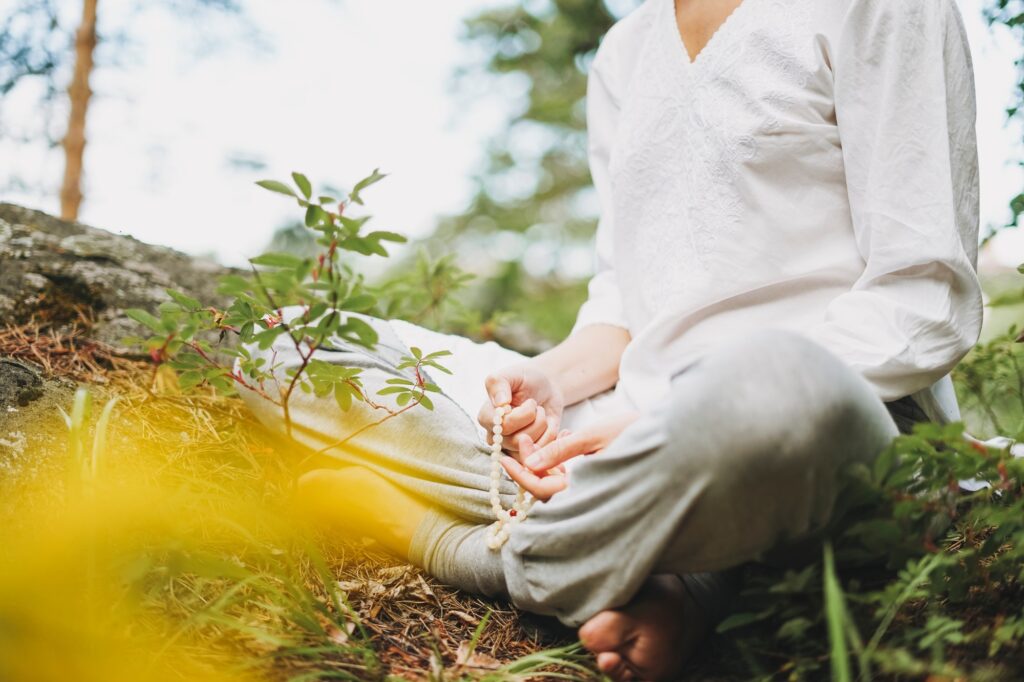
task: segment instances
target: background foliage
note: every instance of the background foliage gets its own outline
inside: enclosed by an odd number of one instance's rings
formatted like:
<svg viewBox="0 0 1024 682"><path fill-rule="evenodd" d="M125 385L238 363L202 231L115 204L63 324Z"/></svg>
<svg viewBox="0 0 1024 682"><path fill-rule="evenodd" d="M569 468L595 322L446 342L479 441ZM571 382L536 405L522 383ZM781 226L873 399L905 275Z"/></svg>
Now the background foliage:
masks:
<svg viewBox="0 0 1024 682"><path fill-rule="evenodd" d="M500 338L529 351L561 339L570 329L579 306L585 298L586 277L566 275L589 249L597 217L586 155L585 107L586 71L603 36L616 20L641 3L635 0L612 3L601 0L540 0L532 2L510 2L467 19L464 39L488 56L485 63L466 64L458 77L484 77L494 80L494 91L525 91L527 97L513 106L505 128L489 142L487 158L476 177L476 193L466 212L443 219L427 245L434 253L469 252L489 263L475 268L486 275L473 287L467 300L486 315L499 310L509 311L529 331ZM989 0L979 7L997 30L1010 31L1024 52L1024 0ZM1020 79L1015 91L1006 93L1009 118L1024 123L1024 60L1018 60ZM989 237L1003 227L1016 226L1024 203L1024 193L1011 199L1011 216L1005 226L988 226ZM488 252L487 244L500 244L509 249L500 259ZM530 257L539 255L540 265L529 268Z"/></svg>

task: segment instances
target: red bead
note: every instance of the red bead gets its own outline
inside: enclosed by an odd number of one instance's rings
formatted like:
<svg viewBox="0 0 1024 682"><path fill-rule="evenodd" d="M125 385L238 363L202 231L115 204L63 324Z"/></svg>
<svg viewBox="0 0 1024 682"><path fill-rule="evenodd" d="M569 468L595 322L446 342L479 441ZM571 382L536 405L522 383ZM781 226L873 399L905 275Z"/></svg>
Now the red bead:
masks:
<svg viewBox="0 0 1024 682"><path fill-rule="evenodd" d="M513 509L509 511L509 513L510 517L514 517L518 514L517 510Z"/></svg>

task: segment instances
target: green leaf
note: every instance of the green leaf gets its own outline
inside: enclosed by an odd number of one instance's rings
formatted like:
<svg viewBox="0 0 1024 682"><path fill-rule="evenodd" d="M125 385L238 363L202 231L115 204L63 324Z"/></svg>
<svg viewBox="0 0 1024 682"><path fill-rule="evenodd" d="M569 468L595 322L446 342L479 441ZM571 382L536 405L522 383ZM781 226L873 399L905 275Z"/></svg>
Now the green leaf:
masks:
<svg viewBox="0 0 1024 682"><path fill-rule="evenodd" d="M896 458L896 450L892 447L887 447L876 459L873 468L873 480L879 484L883 484L893 468Z"/></svg>
<svg viewBox="0 0 1024 682"><path fill-rule="evenodd" d="M188 391L203 383L205 379L202 373L195 371L187 371L180 374L178 378L179 388L183 391Z"/></svg>
<svg viewBox="0 0 1024 682"><path fill-rule="evenodd" d="M294 191L287 184L272 180L262 180L255 183L259 186L270 191L292 197L296 197Z"/></svg>
<svg viewBox="0 0 1024 682"><path fill-rule="evenodd" d="M310 199L312 192L311 182L302 173L293 172L292 177L302 194L306 199Z"/></svg>
<svg viewBox="0 0 1024 682"><path fill-rule="evenodd" d="M444 373L451 375L453 371L431 360L424 360L423 363L425 366L429 366L434 368Z"/></svg>
<svg viewBox="0 0 1024 682"><path fill-rule="evenodd" d="M349 317L341 329L339 329L339 335L348 340L354 341L368 348L373 348L378 341L378 335L375 329L369 324L363 320L357 317Z"/></svg>
<svg viewBox="0 0 1024 682"><path fill-rule="evenodd" d="M176 302L183 308L190 310L198 309L203 307L200 301L180 292L170 289L165 289L165 292Z"/></svg>
<svg viewBox="0 0 1024 682"><path fill-rule="evenodd" d="M408 392L404 392L396 398L396 402L398 406L405 406L409 402L412 397L412 393Z"/></svg>
<svg viewBox="0 0 1024 682"><path fill-rule="evenodd" d="M799 641L805 637L807 631L813 627L813 623L810 619L803 617L797 617L787 621L781 626L777 632L779 638Z"/></svg>
<svg viewBox="0 0 1024 682"><path fill-rule="evenodd" d="M340 248L367 256L378 254L381 247L377 244L360 237L348 237L339 243Z"/></svg>
<svg viewBox="0 0 1024 682"><path fill-rule="evenodd" d="M250 341L255 341L261 350L266 350L270 348L278 337L287 332L287 328L282 324L272 328L262 330L254 334L250 333L248 337Z"/></svg>
<svg viewBox="0 0 1024 682"><path fill-rule="evenodd" d="M380 241L370 238L366 238L365 242L371 253L385 257L389 257L389 252L381 245Z"/></svg>
<svg viewBox="0 0 1024 682"><path fill-rule="evenodd" d="M327 303L320 301L310 306L309 313L310 320L317 320L322 317L329 307Z"/></svg>
<svg viewBox="0 0 1024 682"><path fill-rule="evenodd" d="M352 402L352 388L347 384L342 383L337 385L334 390L336 402L343 411L347 411L351 408Z"/></svg>
<svg viewBox="0 0 1024 682"><path fill-rule="evenodd" d="M432 402L425 394L419 396L419 401L420 405L431 411L435 408Z"/></svg>
<svg viewBox="0 0 1024 682"><path fill-rule="evenodd" d="M385 231L374 231L366 235L367 238L398 243L405 243L409 240L403 235L395 232Z"/></svg>
<svg viewBox="0 0 1024 682"><path fill-rule="evenodd" d="M852 682L853 678L852 669L846 640L847 636L846 632L849 626L844 597L836 572L833 551L830 542L824 545L824 586L826 622L831 650L830 655L833 682Z"/></svg>
<svg viewBox="0 0 1024 682"><path fill-rule="evenodd" d="M312 227L320 222L324 215L323 209L318 206L312 204L308 206L305 216L304 222L307 227Z"/></svg>
<svg viewBox="0 0 1024 682"><path fill-rule="evenodd" d="M716 632L723 633L755 623L765 619L768 614L762 613L737 613L729 616L720 623L717 627Z"/></svg>
<svg viewBox="0 0 1024 682"><path fill-rule="evenodd" d="M220 277L218 285L218 293L239 298L245 296L247 292L251 290L252 286L252 282L246 277L239 275L233 274Z"/></svg>
<svg viewBox="0 0 1024 682"><path fill-rule="evenodd" d="M249 259L249 262L254 265L283 268L295 268L307 262L303 259L289 254L273 253L268 253Z"/></svg>
<svg viewBox="0 0 1024 682"><path fill-rule="evenodd" d="M363 312L372 309L378 299L370 294L360 294L352 297L345 300L340 307L346 311Z"/></svg>
<svg viewBox="0 0 1024 682"><path fill-rule="evenodd" d="M371 175L358 182L349 195L350 200L362 206L363 202L360 195L362 191L375 184L387 176L379 172L379 169L374 169Z"/></svg>
<svg viewBox="0 0 1024 682"><path fill-rule="evenodd" d="M386 395L404 393L408 393L409 389L405 387L399 386L391 386L382 389L377 392L377 395Z"/></svg>
<svg viewBox="0 0 1024 682"><path fill-rule="evenodd" d="M160 320L145 310L139 309L130 309L125 311L125 315L131 319L142 324L156 333L162 333L164 330Z"/></svg>

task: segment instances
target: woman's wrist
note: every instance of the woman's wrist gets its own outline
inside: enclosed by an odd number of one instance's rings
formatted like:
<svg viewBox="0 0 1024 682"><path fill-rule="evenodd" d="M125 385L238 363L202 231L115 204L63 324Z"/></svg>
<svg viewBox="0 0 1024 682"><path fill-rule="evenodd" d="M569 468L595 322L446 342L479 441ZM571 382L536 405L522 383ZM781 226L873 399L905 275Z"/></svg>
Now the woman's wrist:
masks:
<svg viewBox="0 0 1024 682"><path fill-rule="evenodd" d="M622 354L631 339L627 330L609 325L592 325L579 331L554 348L528 361L534 370L544 374L559 393L565 406L575 404L614 387L618 380L618 371Z"/></svg>

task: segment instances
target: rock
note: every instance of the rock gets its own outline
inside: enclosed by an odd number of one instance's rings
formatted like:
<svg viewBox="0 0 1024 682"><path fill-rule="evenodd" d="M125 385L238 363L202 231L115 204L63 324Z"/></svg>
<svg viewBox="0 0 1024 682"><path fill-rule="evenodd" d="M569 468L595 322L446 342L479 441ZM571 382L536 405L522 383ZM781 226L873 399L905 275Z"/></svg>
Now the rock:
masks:
<svg viewBox="0 0 1024 682"><path fill-rule="evenodd" d="M31 402L43 396L43 379L41 373L38 369L20 361L0 357L0 412L6 413L9 408L25 407Z"/></svg>
<svg viewBox="0 0 1024 682"><path fill-rule="evenodd" d="M80 223L63 221L47 214L10 204L0 203L0 318L3 324L21 324L33 320L57 329L84 318L91 320L89 336L119 348L123 337L145 333L138 324L124 317L124 310L131 308L142 308L153 312L161 302L168 300L165 289L172 288L214 305L225 303L215 290L218 277L230 271L214 262L188 256L168 248L145 244L133 238L90 227Z"/></svg>

